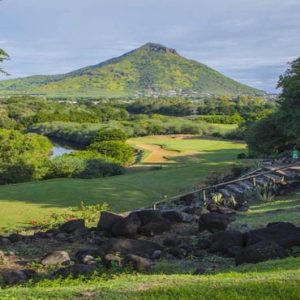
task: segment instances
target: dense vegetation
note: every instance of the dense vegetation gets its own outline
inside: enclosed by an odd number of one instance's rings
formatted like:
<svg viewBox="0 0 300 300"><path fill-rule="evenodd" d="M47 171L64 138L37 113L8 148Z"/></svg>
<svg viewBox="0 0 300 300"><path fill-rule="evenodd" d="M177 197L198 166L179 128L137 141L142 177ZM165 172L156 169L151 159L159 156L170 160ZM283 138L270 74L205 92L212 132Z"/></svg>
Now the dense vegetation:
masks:
<svg viewBox="0 0 300 300"><path fill-rule="evenodd" d="M160 95L173 96L175 94L191 96L191 97L208 94L221 95L238 95L243 94L256 95L263 94L263 92L237 82L198 62L186 59L177 54L175 50L159 45L149 43L138 49L117 58L109 60L100 64L82 69L62 75L46 76L34 76L22 79L7 80L0 83L0 92L2 95L13 94L36 94L52 96L105 97L119 97L141 95L151 95L156 94Z"/></svg>
<svg viewBox="0 0 300 300"><path fill-rule="evenodd" d="M82 178L95 178L122 174L124 170L121 165L127 165L134 161L134 150L122 140L108 140L92 143L87 151L76 151L73 153L64 155L60 157L52 158L50 156L53 147L51 142L45 137L31 133L24 134L19 131L14 130L0 129L0 184L12 183L51 178L67 178L71 177ZM103 135L106 139L113 138L110 134L102 131ZM119 133L115 132L115 137L121 137L123 133ZM102 135L99 131L98 138Z"/></svg>
<svg viewBox="0 0 300 300"><path fill-rule="evenodd" d="M279 102L279 107L278 111L259 121L250 126L247 135L247 142L251 152L256 154L271 155L269 154L275 155L287 150L289 150L296 146L296 147L300 148L300 139L299 141L300 132L300 58L292 62L290 67L282 77L281 75L278 85L282 90Z"/></svg>
<svg viewBox="0 0 300 300"><path fill-rule="evenodd" d="M52 148L52 146L48 139L42 136L34 134L23 134L17 131L11 130L0 129L0 183L2 184L26 181L43 178L47 172L46 163Z"/></svg>

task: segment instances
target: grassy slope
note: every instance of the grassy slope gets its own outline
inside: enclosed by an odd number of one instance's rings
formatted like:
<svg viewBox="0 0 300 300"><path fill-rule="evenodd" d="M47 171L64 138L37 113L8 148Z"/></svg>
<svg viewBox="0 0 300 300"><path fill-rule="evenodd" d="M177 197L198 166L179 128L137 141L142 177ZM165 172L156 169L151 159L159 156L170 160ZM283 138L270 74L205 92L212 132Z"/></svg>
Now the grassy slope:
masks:
<svg viewBox="0 0 300 300"><path fill-rule="evenodd" d="M0 291L0 298L3 300L20 299L24 300L43 299L127 299L189 299L205 300L207 299L232 300L261 300L265 299L272 300L293 300L300 299L300 257L296 258L290 258L278 261L270 261L252 266L248 265L235 268L220 274L202 276L184 275L175 274L173 275L144 275L140 274L122 275L111 277L95 277L89 280L75 279L70 279L62 281L43 281L36 285L25 287L18 287Z"/></svg>
<svg viewBox="0 0 300 300"><path fill-rule="evenodd" d="M179 140L174 144L174 141L162 138L160 142L164 144L170 142L173 149L178 148L177 150L187 149L192 147L201 151L208 148L208 151L192 158L180 159L177 164L171 166L167 166L161 170L139 172L135 172L120 176L100 179L85 180L75 179L61 179L4 186L0 186L0 207L1 211L0 228L4 226L21 226L25 222L42 217L51 211L55 210L79 205L81 200L89 204L93 204L103 202L107 202L114 211L124 211L136 208L148 206L152 203L166 196L172 196L192 189L198 185L207 175L211 171L217 168L223 169L224 166L235 159L236 155L244 149L245 145L227 141L216 141L203 139L195 140L188 140L186 145L182 145L183 141ZM150 144L152 139L150 136L148 141ZM156 138L155 143L159 142Z"/></svg>
<svg viewBox="0 0 300 300"><path fill-rule="evenodd" d="M0 94L15 93L27 93L68 96L79 96L88 97L99 96L118 97L134 95L137 91L143 91L153 87L160 89L162 91L177 90L181 89L221 95L252 94L258 94L260 91L237 82L204 65L197 62L186 59L177 54L170 51L154 51L147 45L130 53L120 57L98 65L85 68L64 75L52 76L40 76L21 79L7 80L0 83Z"/></svg>

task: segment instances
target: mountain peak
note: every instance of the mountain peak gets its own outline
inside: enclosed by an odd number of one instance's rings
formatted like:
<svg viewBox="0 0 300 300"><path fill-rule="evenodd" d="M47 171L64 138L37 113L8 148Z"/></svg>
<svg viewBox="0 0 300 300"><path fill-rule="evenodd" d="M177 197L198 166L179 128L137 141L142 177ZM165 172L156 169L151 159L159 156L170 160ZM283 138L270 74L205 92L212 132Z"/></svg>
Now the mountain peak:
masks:
<svg viewBox="0 0 300 300"><path fill-rule="evenodd" d="M147 43L138 49L145 49L150 51L159 52L163 52L167 53L168 52L172 53L177 54L176 50L157 43L149 42Z"/></svg>

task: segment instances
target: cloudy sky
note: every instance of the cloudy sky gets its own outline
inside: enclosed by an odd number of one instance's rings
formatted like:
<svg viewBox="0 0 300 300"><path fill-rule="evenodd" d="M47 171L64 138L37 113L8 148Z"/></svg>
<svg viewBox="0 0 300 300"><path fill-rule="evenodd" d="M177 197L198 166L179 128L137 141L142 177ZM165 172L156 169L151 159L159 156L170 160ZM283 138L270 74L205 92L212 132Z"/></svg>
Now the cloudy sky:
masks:
<svg viewBox="0 0 300 300"><path fill-rule="evenodd" d="M241 82L274 93L278 76L287 68L287 63L300 56L300 0L41 0L3 0L0 4L0 47L8 51L12 59L3 65L10 74L10 78L38 74L54 74L67 72L81 67L98 63L138 47L147 42L156 42L175 49L182 55L206 64Z"/></svg>

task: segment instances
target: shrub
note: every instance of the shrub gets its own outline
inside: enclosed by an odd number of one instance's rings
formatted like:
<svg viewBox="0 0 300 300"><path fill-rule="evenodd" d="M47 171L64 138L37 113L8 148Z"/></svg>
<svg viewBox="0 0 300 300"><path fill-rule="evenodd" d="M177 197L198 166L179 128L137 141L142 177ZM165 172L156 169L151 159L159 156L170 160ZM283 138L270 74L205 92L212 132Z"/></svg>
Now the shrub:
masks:
<svg viewBox="0 0 300 300"><path fill-rule="evenodd" d="M90 151L95 151L100 153L107 157L109 157L113 158L119 162L124 165L128 165L134 162L135 157L135 153L133 148L123 142L119 141L105 141L103 142L96 142L90 145L89 148Z"/></svg>
<svg viewBox="0 0 300 300"><path fill-rule="evenodd" d="M94 142L113 141L122 141L124 142L127 138L127 137L124 131L121 131L123 130L112 128L114 129L103 128L97 132L94 138Z"/></svg>

